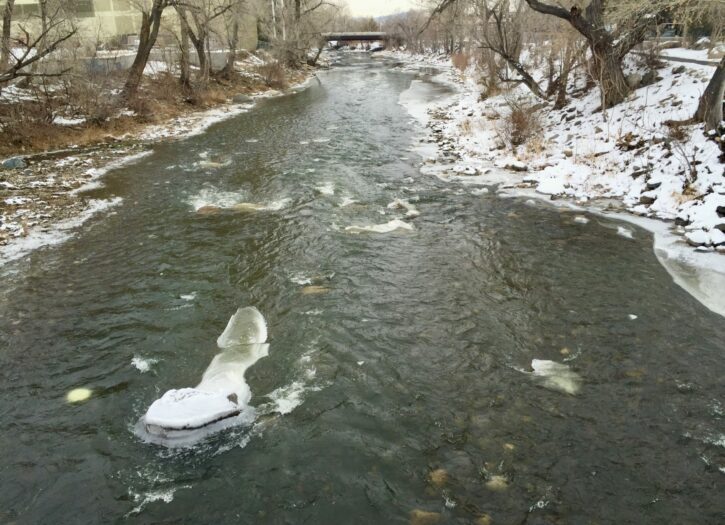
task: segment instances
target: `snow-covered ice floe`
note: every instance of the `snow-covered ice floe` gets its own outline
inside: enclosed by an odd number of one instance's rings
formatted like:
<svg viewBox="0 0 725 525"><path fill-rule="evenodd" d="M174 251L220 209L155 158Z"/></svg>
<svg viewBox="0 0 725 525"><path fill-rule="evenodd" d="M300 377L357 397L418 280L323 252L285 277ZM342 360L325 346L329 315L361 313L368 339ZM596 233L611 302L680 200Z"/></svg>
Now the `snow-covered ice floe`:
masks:
<svg viewBox="0 0 725 525"><path fill-rule="evenodd" d="M254 307L239 308L217 340L217 346L222 350L214 358L204 373L201 381L196 387L169 390L160 398L153 402L137 426L138 434L147 441L170 446L187 446L218 430L243 423L251 424L254 420L254 408L249 406L252 395L244 376L246 371L260 359L268 355L267 326L263 315Z"/></svg>
<svg viewBox="0 0 725 525"><path fill-rule="evenodd" d="M345 228L346 232L354 234L365 233L389 233L399 229L410 230L414 230L414 226L399 219L395 219L388 222L388 223L372 225L353 225Z"/></svg>

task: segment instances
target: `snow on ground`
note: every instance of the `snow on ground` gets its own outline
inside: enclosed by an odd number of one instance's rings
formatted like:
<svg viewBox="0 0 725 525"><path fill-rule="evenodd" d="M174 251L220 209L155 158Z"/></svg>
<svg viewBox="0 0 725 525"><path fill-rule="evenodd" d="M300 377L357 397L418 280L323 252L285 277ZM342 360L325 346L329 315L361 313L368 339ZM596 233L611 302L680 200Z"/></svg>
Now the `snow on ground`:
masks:
<svg viewBox="0 0 725 525"><path fill-rule="evenodd" d="M483 161L523 173L511 180L531 184L542 194L570 197L580 202L603 198L619 199L628 210L636 214L687 223L688 239L693 245L725 246L725 178L718 144L705 134L702 126L681 127L681 136L674 135L664 123L668 120L684 120L694 114L699 98L714 70L711 66L688 64L669 64L657 71L659 81L635 91L629 100L603 113L594 111L599 105L598 89L591 89L580 98L570 98L570 103L562 111L542 110L542 130L525 146L521 146L514 152L503 143L500 128L510 113L507 98L516 97L524 104L533 102L522 87L513 93L479 101L480 89L472 80L474 73L468 70L462 90L454 103L442 109L443 119L431 125L441 136L442 147L458 153L462 161L454 171L472 173ZM694 167L697 176L688 175Z"/></svg>

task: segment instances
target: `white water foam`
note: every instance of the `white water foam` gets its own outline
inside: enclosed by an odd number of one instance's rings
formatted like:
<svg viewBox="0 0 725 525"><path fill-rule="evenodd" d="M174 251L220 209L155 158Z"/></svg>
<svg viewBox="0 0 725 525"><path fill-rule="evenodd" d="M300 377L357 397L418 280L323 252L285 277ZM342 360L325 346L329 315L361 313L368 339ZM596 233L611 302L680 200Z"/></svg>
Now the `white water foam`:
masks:
<svg viewBox="0 0 725 525"><path fill-rule="evenodd" d="M345 231L352 234L369 233L389 233L399 229L411 231L415 229L413 225L405 222L399 219L393 219L387 223L372 225L354 225L346 227Z"/></svg>
<svg viewBox="0 0 725 525"><path fill-rule="evenodd" d="M132 359L131 364L142 373L149 372L154 364L158 363L158 360L153 358L145 358L138 356L134 356Z"/></svg>

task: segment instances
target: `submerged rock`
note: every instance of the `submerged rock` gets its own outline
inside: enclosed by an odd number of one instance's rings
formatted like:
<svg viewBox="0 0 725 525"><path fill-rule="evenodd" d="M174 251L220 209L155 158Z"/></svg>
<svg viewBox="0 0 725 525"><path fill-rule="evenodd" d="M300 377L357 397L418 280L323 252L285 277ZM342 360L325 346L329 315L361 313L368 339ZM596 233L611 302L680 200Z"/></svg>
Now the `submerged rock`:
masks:
<svg viewBox="0 0 725 525"><path fill-rule="evenodd" d="M443 486L447 482L448 478L448 472L444 469L440 468L434 470L429 473L429 481L432 486L439 488Z"/></svg>
<svg viewBox="0 0 725 525"><path fill-rule="evenodd" d="M73 404L78 403L85 401L90 398L92 394L92 390L87 388L77 388L70 391L66 394L66 399L68 402Z"/></svg>
<svg viewBox="0 0 725 525"><path fill-rule="evenodd" d="M326 287L317 285L310 285L302 288L300 292L304 295L317 295L327 293L330 289Z"/></svg>
<svg viewBox="0 0 725 525"><path fill-rule="evenodd" d="M221 207L210 205L200 206L195 212L201 215L205 215L216 214L222 211Z"/></svg>
<svg viewBox="0 0 725 525"><path fill-rule="evenodd" d="M505 476L499 475L493 475L486 481L485 485L487 489L494 491L503 491L507 489L509 485L509 481Z"/></svg>
<svg viewBox="0 0 725 525"><path fill-rule="evenodd" d="M410 525L433 525L441 522L443 516L439 513L426 511L419 509L414 509L410 514Z"/></svg>

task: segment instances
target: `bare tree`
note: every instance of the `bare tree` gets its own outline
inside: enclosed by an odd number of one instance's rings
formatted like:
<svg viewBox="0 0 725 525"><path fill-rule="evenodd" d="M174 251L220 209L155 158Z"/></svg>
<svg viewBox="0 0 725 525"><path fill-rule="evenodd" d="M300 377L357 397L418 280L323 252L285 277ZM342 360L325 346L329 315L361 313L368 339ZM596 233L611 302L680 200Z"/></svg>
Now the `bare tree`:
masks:
<svg viewBox="0 0 725 525"><path fill-rule="evenodd" d="M11 37L11 30L14 7L15 0L6 0L6 2L3 10L2 29L2 35L0 43L0 69L4 69L8 67L10 55Z"/></svg>
<svg viewBox="0 0 725 525"><path fill-rule="evenodd" d="M22 23L17 26L19 35L13 44L12 34L8 36L8 44L3 44L3 49L7 49L7 57L0 68L0 84L5 84L17 78L45 77L60 76L66 73L69 69L52 70L48 68L41 70L35 67L48 56L55 52L67 41L76 34L76 26L66 17L62 6L58 5L49 15L45 9L39 34L34 35Z"/></svg>
<svg viewBox="0 0 725 525"><path fill-rule="evenodd" d="M135 97L138 91L148 59L157 39L161 23L162 14L166 7L170 6L170 0L152 0L151 5L139 4L142 16L141 25L139 33L139 43L136 55L133 64L129 70L123 90L123 96L127 99L131 99Z"/></svg>
<svg viewBox="0 0 725 525"><path fill-rule="evenodd" d="M499 76L501 80L507 82L522 82L537 98L548 99L547 95L521 62L520 57L522 46L522 6L519 2L513 9L509 0L500 0L489 5L488 1L484 0L478 3L481 10L480 16L483 24L481 48L493 51L505 60L506 64L521 77L513 80L506 75Z"/></svg>

